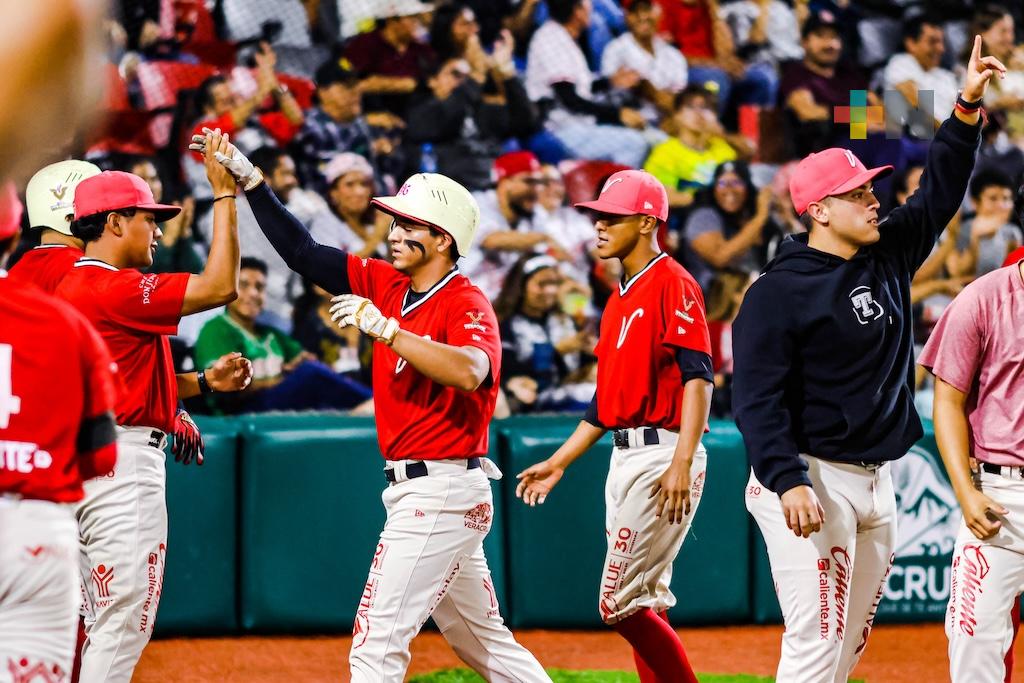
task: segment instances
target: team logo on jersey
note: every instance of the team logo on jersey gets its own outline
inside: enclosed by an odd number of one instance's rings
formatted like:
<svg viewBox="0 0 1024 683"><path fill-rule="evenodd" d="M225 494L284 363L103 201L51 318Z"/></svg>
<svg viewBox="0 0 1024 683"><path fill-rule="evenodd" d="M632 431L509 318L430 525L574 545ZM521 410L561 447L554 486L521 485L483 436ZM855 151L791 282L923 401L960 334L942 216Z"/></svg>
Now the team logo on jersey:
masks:
<svg viewBox="0 0 1024 683"><path fill-rule="evenodd" d="M627 318L623 317L617 342L616 347L618 349L622 348L623 345L630 327L636 318L642 318L644 314L644 308L638 308Z"/></svg>
<svg viewBox="0 0 1024 683"><path fill-rule="evenodd" d="M470 319L469 323L464 324L464 329L474 329L485 333L487 328L479 322L484 318L485 313L481 311L467 311L466 314Z"/></svg>
<svg viewBox="0 0 1024 683"><path fill-rule="evenodd" d="M486 533L490 529L492 518L492 509L490 504L486 503L480 503L465 514L464 523L467 528Z"/></svg>
<svg viewBox="0 0 1024 683"><path fill-rule="evenodd" d="M114 575L114 565L108 566L101 564L91 570L91 578L95 588L95 592L97 600L97 606L104 606L109 603L110 593L110 588Z"/></svg>
<svg viewBox="0 0 1024 683"><path fill-rule="evenodd" d="M17 660L8 657L7 664L7 670L11 676L9 680L13 683L63 683L68 680L67 673L55 662L51 667L42 661L32 662L25 656Z"/></svg>
<svg viewBox="0 0 1024 683"><path fill-rule="evenodd" d="M687 323L690 324L694 323L694 318L686 313L686 312L675 309L674 311L675 315L683 320Z"/></svg>
<svg viewBox="0 0 1024 683"><path fill-rule="evenodd" d="M874 299L869 287L862 285L852 290L849 296L859 323L865 325L885 315L882 306Z"/></svg>
<svg viewBox="0 0 1024 683"><path fill-rule="evenodd" d="M142 303L146 305L150 303L151 296L153 292L157 287L159 279L158 274L143 274L138 285L142 293Z"/></svg>

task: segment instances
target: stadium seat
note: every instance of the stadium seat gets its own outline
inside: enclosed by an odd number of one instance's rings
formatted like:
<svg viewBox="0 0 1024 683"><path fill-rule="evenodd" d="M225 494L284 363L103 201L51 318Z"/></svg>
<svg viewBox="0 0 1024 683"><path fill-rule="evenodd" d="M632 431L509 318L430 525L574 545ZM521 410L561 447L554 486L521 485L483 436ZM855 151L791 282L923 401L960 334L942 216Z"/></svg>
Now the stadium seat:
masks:
<svg viewBox="0 0 1024 683"><path fill-rule="evenodd" d="M106 78L104 96L102 106L102 110L111 112L118 111L130 111L132 108L129 98L127 86L120 73L117 65L109 62L105 67L104 74Z"/></svg>
<svg viewBox="0 0 1024 683"><path fill-rule="evenodd" d="M573 204L594 199L605 179L613 173L622 170L628 170L630 167L608 161L594 160L586 160L572 164L566 164L570 170L562 170L564 182L569 203Z"/></svg>

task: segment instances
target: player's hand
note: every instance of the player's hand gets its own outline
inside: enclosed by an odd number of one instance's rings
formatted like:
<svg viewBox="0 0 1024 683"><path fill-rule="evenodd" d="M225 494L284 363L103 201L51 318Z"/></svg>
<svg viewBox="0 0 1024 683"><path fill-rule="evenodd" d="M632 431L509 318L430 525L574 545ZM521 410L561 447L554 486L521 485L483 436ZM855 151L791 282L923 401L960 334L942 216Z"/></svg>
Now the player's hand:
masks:
<svg viewBox="0 0 1024 683"><path fill-rule="evenodd" d="M226 145L220 148L216 147L213 150L213 157L218 163L228 170L237 182L247 186L257 171L251 161L232 144L226 141ZM203 135L193 135L189 149L207 156L208 147L212 144L213 130L203 127Z"/></svg>
<svg viewBox="0 0 1024 683"><path fill-rule="evenodd" d="M187 411L179 410L174 419L172 452L176 461L188 465L195 461L197 465L202 465L204 461L204 455L205 445L199 429Z"/></svg>
<svg viewBox="0 0 1024 683"><path fill-rule="evenodd" d="M1007 68L999 60L992 56L981 57L982 37L976 34L971 55L967 67L962 94L963 99L969 102L976 102L981 100L984 96L989 82L994 75L998 74L999 78L1005 78Z"/></svg>
<svg viewBox="0 0 1024 683"><path fill-rule="evenodd" d="M564 475L564 468L552 464L550 460L546 460L530 467L517 475L519 482L516 489L516 496L532 507L545 502L547 496Z"/></svg>
<svg viewBox="0 0 1024 683"><path fill-rule="evenodd" d="M240 352L232 352L222 356L204 371L207 382L216 392L232 392L241 391L250 385L253 375L253 367L250 360L243 357Z"/></svg>
<svg viewBox="0 0 1024 683"><path fill-rule="evenodd" d="M970 490L961 503L965 523L968 528L978 539L983 540L991 538L1000 530L1002 523L996 516L1008 514L1008 510L980 491Z"/></svg>
<svg viewBox="0 0 1024 683"><path fill-rule="evenodd" d="M229 152L229 148L233 149L227 134L221 134L220 129L210 130L204 128L207 132L204 138L204 162L209 182L215 196L232 195L237 191L237 182L228 169L218 162L216 154L224 155Z"/></svg>
<svg viewBox="0 0 1024 683"><path fill-rule="evenodd" d="M689 473L691 462L675 458L652 489L650 498L658 497L656 508L656 517L662 517L663 513L667 513L669 524L682 523L691 510L690 491L690 477Z"/></svg>
<svg viewBox="0 0 1024 683"><path fill-rule="evenodd" d="M399 330L398 322L393 318L385 317L381 312L369 299L352 294L345 294L331 298L332 304L330 310L333 320L342 328L352 325L375 340L380 340L390 344Z"/></svg>
<svg viewBox="0 0 1024 683"><path fill-rule="evenodd" d="M788 526L796 536L807 538L813 533L819 531L825 522L824 511L816 495L811 487L806 485L801 485L790 489L781 495L782 510Z"/></svg>

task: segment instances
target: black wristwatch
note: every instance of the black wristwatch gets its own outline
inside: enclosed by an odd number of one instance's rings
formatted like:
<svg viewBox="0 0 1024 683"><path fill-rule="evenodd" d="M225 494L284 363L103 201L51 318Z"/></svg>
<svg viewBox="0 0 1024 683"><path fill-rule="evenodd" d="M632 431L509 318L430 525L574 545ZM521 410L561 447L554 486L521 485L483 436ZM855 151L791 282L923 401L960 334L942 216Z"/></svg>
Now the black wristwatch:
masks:
<svg viewBox="0 0 1024 683"><path fill-rule="evenodd" d="M208 381L205 375L205 370L197 372L198 384L201 394L207 394L214 393L215 391L208 382Z"/></svg>

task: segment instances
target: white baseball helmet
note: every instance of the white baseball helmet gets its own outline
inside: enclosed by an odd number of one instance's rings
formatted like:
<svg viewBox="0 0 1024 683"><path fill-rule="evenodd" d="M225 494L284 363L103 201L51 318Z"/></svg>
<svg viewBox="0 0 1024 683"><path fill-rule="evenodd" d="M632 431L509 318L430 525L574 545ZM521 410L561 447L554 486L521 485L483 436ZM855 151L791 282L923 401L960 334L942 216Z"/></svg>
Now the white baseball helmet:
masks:
<svg viewBox="0 0 1024 683"><path fill-rule="evenodd" d="M427 224L450 235L454 240L460 256L466 256L471 249L480 219L480 211L476 200L465 187L444 175L431 173L420 173L410 177L394 197L375 197L371 203L389 215Z"/></svg>
<svg viewBox="0 0 1024 683"><path fill-rule="evenodd" d="M82 180L97 175L101 172L97 166L89 162L77 160L66 160L49 165L38 171L30 180L26 189L26 203L31 227L46 227L66 235L71 235L70 224L66 217L74 214L74 200L76 187Z"/></svg>

